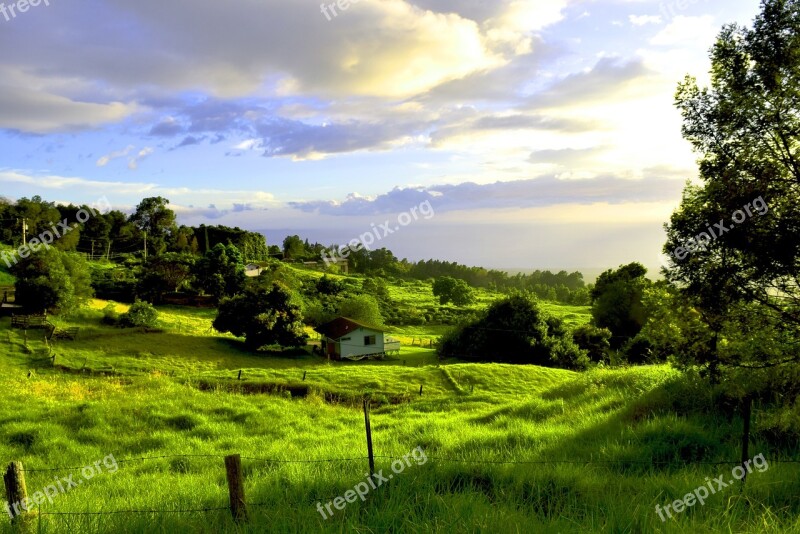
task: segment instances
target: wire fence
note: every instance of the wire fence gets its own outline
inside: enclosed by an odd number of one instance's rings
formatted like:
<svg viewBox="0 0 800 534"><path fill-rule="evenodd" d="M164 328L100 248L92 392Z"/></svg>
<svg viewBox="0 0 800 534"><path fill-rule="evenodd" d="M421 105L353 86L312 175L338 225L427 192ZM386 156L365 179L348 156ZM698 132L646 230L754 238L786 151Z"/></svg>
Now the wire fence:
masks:
<svg viewBox="0 0 800 534"><path fill-rule="evenodd" d="M604 460L598 459L576 460L546 459L532 460L488 460L426 455L425 464L429 461L473 465L545 465L616 466L639 465L687 467L699 465L708 466L738 466L743 464L739 461L687 461L683 462L650 460ZM192 514L227 511L231 509L228 505L179 509L126 509L103 511L57 511L49 512L38 510L40 516L95 516L129 514ZM354 462L367 462L371 456L360 456L336 458L310 459L288 459L251 456L239 456L243 460L262 462L269 464L312 464ZM165 455L124 458L116 461L117 464L123 464L180 458L206 458L223 459L229 456L222 454L173 454ZM90 464L83 466L61 466L48 468L19 469L23 473L48 473L81 470ZM800 465L800 460L770 460L769 465ZM245 506L260 507L274 507L278 503L245 502ZM382 455L373 455L371 459L388 460L399 460L402 456ZM324 499L313 497L308 501L332 501L335 497Z"/></svg>

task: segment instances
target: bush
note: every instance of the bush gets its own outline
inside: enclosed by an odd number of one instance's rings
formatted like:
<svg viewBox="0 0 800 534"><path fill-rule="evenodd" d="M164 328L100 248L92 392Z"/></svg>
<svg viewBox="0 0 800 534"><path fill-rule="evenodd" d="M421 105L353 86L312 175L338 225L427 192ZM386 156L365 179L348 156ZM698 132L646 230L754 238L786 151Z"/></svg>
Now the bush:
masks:
<svg viewBox="0 0 800 534"><path fill-rule="evenodd" d="M607 360L610 349L610 343L612 336L611 331L606 328L599 328L588 324L577 327L573 332L573 341L582 349L588 351L588 357L592 362L599 363Z"/></svg>
<svg viewBox="0 0 800 534"><path fill-rule="evenodd" d="M142 301L138 301L129 308L129 311L123 314L119 318L119 325L126 328L140 327L145 328L152 328L156 325L158 317L158 312L151 304Z"/></svg>
<svg viewBox="0 0 800 534"><path fill-rule="evenodd" d="M103 316L101 319L101 323L106 325L113 326L118 325L120 318L120 314L116 311L116 307L114 303L110 302L103 308Z"/></svg>
<svg viewBox="0 0 800 534"><path fill-rule="evenodd" d="M467 360L522 364L530 364L571 369L585 369L589 362L585 352L574 343L566 327L560 319L550 316L542 309L535 297L530 294L517 294L495 302L475 320L460 325L443 337L438 351L441 358L455 357Z"/></svg>

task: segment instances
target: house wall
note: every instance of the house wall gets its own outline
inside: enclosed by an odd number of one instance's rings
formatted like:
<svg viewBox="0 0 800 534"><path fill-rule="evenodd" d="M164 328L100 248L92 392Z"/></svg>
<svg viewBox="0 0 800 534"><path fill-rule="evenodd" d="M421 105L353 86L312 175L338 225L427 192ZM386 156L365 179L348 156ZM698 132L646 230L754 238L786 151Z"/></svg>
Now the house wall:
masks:
<svg viewBox="0 0 800 534"><path fill-rule="evenodd" d="M340 338L337 342L341 358L347 358L353 356L357 356L384 352L384 333L379 331L364 328L360 328ZM364 337L370 335L374 335L376 339L376 344L367 346L364 345Z"/></svg>

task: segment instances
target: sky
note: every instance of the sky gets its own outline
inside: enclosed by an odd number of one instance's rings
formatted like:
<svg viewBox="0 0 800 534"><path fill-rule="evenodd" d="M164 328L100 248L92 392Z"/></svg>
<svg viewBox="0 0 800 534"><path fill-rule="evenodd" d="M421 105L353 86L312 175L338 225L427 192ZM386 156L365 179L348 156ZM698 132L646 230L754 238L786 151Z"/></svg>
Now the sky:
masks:
<svg viewBox="0 0 800 534"><path fill-rule="evenodd" d="M0 195L13 199L38 195L47 200L89 204L105 196L114 208L130 211L143 197L166 196L181 225L220 224L263 232L272 245L291 233L325 244L344 244L372 231L376 244L410 260L434 258L494 268L606 269L636 260L655 270L662 260L663 225L678 205L685 182L697 177L696 156L681 135L681 119L673 104L676 86L688 74L708 83L708 51L724 23L749 25L759 9L757 0L365 0L322 4L317 0L43 0L0 4L0 161Z"/></svg>

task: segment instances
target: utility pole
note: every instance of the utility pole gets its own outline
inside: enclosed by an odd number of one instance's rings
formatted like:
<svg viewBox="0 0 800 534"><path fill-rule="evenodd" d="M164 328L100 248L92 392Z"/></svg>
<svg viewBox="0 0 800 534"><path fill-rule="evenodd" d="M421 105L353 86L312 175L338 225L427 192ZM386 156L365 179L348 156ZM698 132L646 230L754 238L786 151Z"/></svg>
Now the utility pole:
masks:
<svg viewBox="0 0 800 534"><path fill-rule="evenodd" d="M94 251L95 239L91 240L91 261L94 261Z"/></svg>
<svg viewBox="0 0 800 534"><path fill-rule="evenodd" d="M144 259L146 262L147 258L147 233L148 232L144 231Z"/></svg>
<svg viewBox="0 0 800 534"><path fill-rule="evenodd" d="M22 245L26 245L27 243L27 239L26 235L28 227L27 225L27 221L26 217L21 219L22 231Z"/></svg>
<svg viewBox="0 0 800 534"><path fill-rule="evenodd" d="M109 261L110 259L110 255L111 241L109 238L107 248L106 260Z"/></svg>

